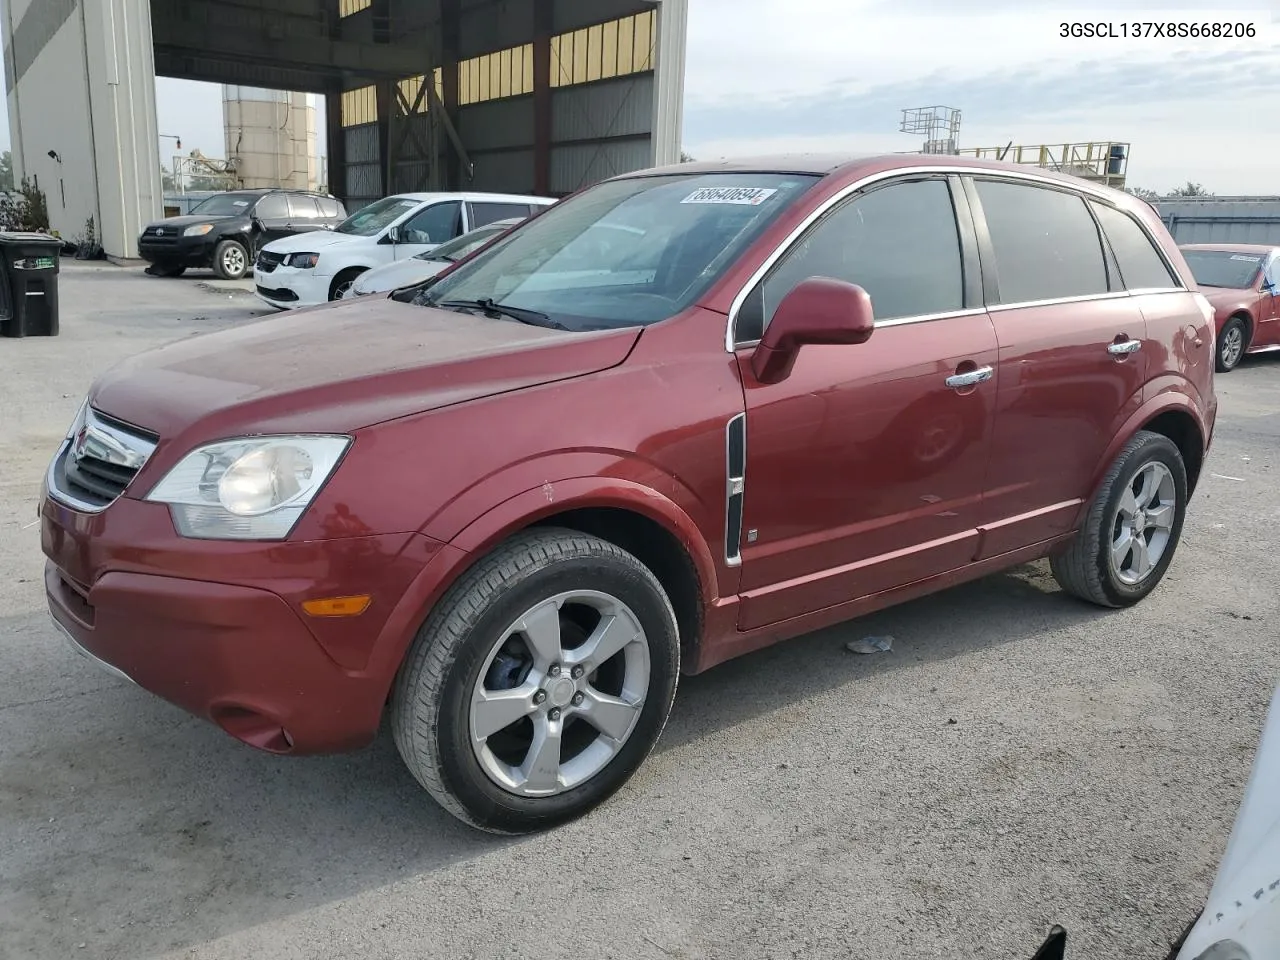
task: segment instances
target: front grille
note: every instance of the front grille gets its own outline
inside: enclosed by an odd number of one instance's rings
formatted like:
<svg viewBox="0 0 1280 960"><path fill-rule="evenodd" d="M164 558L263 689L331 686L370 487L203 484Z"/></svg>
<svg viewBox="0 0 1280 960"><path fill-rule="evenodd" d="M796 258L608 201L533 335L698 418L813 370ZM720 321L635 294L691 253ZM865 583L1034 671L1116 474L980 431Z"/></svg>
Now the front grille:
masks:
<svg viewBox="0 0 1280 960"><path fill-rule="evenodd" d="M158 438L87 408L83 421L78 421L73 435L64 442L50 468L48 479L49 490L54 497L70 506L89 512L97 512L104 509L122 495L155 449Z"/></svg>
<svg viewBox="0 0 1280 960"><path fill-rule="evenodd" d="M285 254L272 253L264 250L259 253L255 269L256 271L264 273L271 273L280 265L285 261Z"/></svg>
<svg viewBox="0 0 1280 960"><path fill-rule="evenodd" d="M292 302L298 300L298 295L295 291L284 288L276 289L271 289L258 285L257 290L260 295L271 300L281 302Z"/></svg>

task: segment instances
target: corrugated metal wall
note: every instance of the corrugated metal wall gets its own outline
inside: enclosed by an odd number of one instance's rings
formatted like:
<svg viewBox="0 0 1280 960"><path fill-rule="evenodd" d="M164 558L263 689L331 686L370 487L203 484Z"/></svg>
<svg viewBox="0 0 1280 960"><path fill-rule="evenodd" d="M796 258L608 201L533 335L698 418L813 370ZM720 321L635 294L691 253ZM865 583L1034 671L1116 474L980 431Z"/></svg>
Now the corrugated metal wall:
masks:
<svg viewBox="0 0 1280 960"><path fill-rule="evenodd" d="M346 147L346 205L350 213L383 196L378 125L374 123L349 127L345 129Z"/></svg>
<svg viewBox="0 0 1280 960"><path fill-rule="evenodd" d="M571 192L596 181L645 167L650 163L653 114L654 74L649 72L576 86L557 88L552 95L552 144L550 164L550 188L555 195Z"/></svg>
<svg viewBox="0 0 1280 960"><path fill-rule="evenodd" d="M1250 243L1280 245L1280 200L1216 200L1159 201L1154 204L1178 244L1195 243Z"/></svg>

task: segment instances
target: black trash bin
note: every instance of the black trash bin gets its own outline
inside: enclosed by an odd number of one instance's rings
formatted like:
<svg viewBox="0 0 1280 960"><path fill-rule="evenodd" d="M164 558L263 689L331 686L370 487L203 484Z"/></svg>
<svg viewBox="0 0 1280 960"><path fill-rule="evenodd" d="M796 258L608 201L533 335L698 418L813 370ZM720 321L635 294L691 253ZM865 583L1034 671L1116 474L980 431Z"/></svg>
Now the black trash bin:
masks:
<svg viewBox="0 0 1280 960"><path fill-rule="evenodd" d="M57 336L59 329L58 278L62 240L37 233L0 232L0 336L11 337L38 336Z"/></svg>

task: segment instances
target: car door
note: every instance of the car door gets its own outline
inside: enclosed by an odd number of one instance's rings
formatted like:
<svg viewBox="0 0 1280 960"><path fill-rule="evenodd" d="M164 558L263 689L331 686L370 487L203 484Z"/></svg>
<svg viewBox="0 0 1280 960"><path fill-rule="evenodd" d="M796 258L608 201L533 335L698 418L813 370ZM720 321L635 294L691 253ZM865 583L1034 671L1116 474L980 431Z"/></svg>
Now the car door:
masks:
<svg viewBox="0 0 1280 960"><path fill-rule="evenodd" d="M322 230L324 226L316 200L308 195L290 194L287 198L290 214L290 228L295 234L312 232Z"/></svg>
<svg viewBox="0 0 1280 960"><path fill-rule="evenodd" d="M410 259L458 236L463 232L462 203L456 200L430 203L411 215L398 229L398 241L395 245L394 260Z"/></svg>
<svg viewBox="0 0 1280 960"><path fill-rule="evenodd" d="M321 222L325 229L333 229L340 225L346 218L345 209L337 200L329 197L321 197L316 199L321 211Z"/></svg>
<svg viewBox="0 0 1280 960"><path fill-rule="evenodd" d="M254 207L253 218L257 225L256 245L258 250L270 242L292 235L291 218L288 202L284 194L272 193L263 196Z"/></svg>
<svg viewBox="0 0 1280 960"><path fill-rule="evenodd" d="M1258 321L1251 346L1258 347L1275 347L1280 345L1280 251L1273 251L1268 259L1259 282L1259 296Z"/></svg>
<svg viewBox="0 0 1280 960"><path fill-rule="evenodd" d="M979 558L992 557L1070 532L1083 501L1091 496L1100 460L1122 423L1140 406L1148 361L1146 322L1135 300L1125 292L1103 246L1101 232L1083 196L1070 190L1024 180L979 177L966 180L966 188L978 225L986 299L999 343L997 409L983 512L983 537Z"/></svg>
<svg viewBox="0 0 1280 960"><path fill-rule="evenodd" d="M741 522L731 515L729 527L743 532L728 545L742 565L740 629L752 629L965 566L974 556L995 396L996 337L981 301L973 228L963 207L959 224L953 197L959 181L928 177L890 182L856 195L829 211L794 244L747 297L737 323L737 359L745 391L745 465ZM800 351L791 374L780 383L762 384L752 375L751 349L782 297L800 281L813 276L833 277L862 285L872 298L877 324L872 338L863 345L808 347Z"/></svg>

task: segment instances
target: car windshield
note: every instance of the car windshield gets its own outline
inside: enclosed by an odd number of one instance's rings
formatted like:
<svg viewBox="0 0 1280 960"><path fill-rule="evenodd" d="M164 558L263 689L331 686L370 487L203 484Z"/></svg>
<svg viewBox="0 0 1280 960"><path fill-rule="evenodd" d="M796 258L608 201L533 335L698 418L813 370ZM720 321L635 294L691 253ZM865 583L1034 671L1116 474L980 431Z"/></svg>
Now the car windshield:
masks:
<svg viewBox="0 0 1280 960"><path fill-rule="evenodd" d="M424 260L454 262L467 256L499 234L509 229L511 225L491 225L479 228L453 240L440 245L432 250L417 255L416 259Z"/></svg>
<svg viewBox="0 0 1280 960"><path fill-rule="evenodd" d="M490 303L545 315L548 324L576 331L653 324L675 315L690 306L782 211L820 179L811 175L698 173L643 177L607 181L558 204L415 297L416 303L431 305Z"/></svg>
<svg viewBox="0 0 1280 960"><path fill-rule="evenodd" d="M216 216L235 216L247 214L260 198L258 194L222 194L208 198L190 210L193 215Z"/></svg>
<svg viewBox="0 0 1280 960"><path fill-rule="evenodd" d="M1182 250L1183 254L1198 286L1244 289L1251 288L1256 280L1263 258L1261 254L1213 250Z"/></svg>
<svg viewBox="0 0 1280 960"><path fill-rule="evenodd" d="M370 204L353 214L337 227L335 232L345 234L368 237L376 235L408 213L421 205L421 201L404 197L388 197Z"/></svg>

